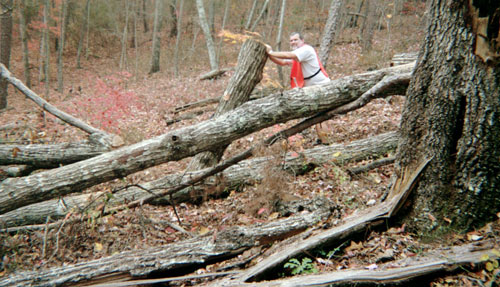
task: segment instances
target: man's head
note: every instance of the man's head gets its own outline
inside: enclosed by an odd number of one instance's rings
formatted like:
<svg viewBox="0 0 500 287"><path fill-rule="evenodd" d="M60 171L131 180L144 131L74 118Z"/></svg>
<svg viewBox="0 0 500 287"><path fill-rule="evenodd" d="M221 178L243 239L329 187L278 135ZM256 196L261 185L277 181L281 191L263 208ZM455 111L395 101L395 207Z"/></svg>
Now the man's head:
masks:
<svg viewBox="0 0 500 287"><path fill-rule="evenodd" d="M290 35L290 46L292 50L299 48L305 44L304 41L304 40L301 34L297 32L292 32Z"/></svg>

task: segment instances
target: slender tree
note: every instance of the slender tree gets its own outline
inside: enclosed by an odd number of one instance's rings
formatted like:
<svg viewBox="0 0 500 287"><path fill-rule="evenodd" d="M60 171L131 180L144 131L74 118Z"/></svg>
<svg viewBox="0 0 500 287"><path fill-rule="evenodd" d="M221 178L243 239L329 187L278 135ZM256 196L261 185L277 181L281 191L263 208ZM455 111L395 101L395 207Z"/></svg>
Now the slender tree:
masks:
<svg viewBox="0 0 500 287"><path fill-rule="evenodd" d="M144 31L146 34L149 30L147 20L147 11L146 0L142 0L142 13L143 25Z"/></svg>
<svg viewBox="0 0 500 287"><path fill-rule="evenodd" d="M85 36L85 32L87 25L87 21L88 13L90 5L90 0L86 1L85 9L84 13L82 15L82 20L80 26L80 32L78 45L77 52L77 56L76 60L77 64L77 68L80 69L81 67L81 61L80 61L83 44Z"/></svg>
<svg viewBox="0 0 500 287"><path fill-rule="evenodd" d="M47 99L49 94L50 76L50 57L49 34L49 26L50 0L45 0L44 7L44 14L43 19L44 23L43 38L43 44L42 42L44 52L42 58L43 56L43 69L45 89L45 96Z"/></svg>
<svg viewBox="0 0 500 287"><path fill-rule="evenodd" d="M214 43L212 35L208 24L204 6L203 4L203 0L196 0L197 10L198 10L199 22L205 36L207 48L208 51L211 70L218 70L218 66Z"/></svg>
<svg viewBox="0 0 500 287"><path fill-rule="evenodd" d="M248 30L250 27L251 22L253 18L253 15L255 12L258 0L254 0L248 15L246 23L244 27L245 30Z"/></svg>
<svg viewBox="0 0 500 287"><path fill-rule="evenodd" d="M179 46L182 28L182 18L183 12L184 0L179 0L179 10L177 24L177 31L175 48L174 57L175 64L174 65L174 72L176 77L180 76L179 75L179 70L178 66L179 58Z"/></svg>
<svg viewBox="0 0 500 287"><path fill-rule="evenodd" d="M1 23L0 38L1 41L0 46L0 62L4 64L7 68L9 66L10 62L11 47L12 31L12 20L13 0L3 0L0 2L1 6L0 25ZM6 79L0 79L0 109L5 109L7 106L8 85Z"/></svg>
<svg viewBox="0 0 500 287"><path fill-rule="evenodd" d="M63 0L61 3L60 22L61 20L60 27L60 39L58 48L57 67L58 71L57 73L58 87L58 91L62 93L63 91L64 84L63 83L63 53L65 41L65 37L67 18L67 9L68 4L66 0Z"/></svg>
<svg viewBox="0 0 500 287"><path fill-rule="evenodd" d="M363 25L361 33L361 39L362 53L366 53L370 51L372 46L372 41L375 28L376 11L378 4L378 0L366 0L365 9L365 14L366 16Z"/></svg>
<svg viewBox="0 0 500 287"><path fill-rule="evenodd" d="M29 65L29 56L28 43L27 26L25 14L26 6L26 0L21 0L19 3L19 20L20 24L19 24L21 40L23 59L22 57L23 65L24 69L25 83L28 88L31 88L31 79Z"/></svg>
<svg viewBox="0 0 500 287"><path fill-rule="evenodd" d="M129 1L125 0L125 24L123 29L121 45L122 45L119 68L122 69L126 69L127 65L127 43L128 35L129 15Z"/></svg>
<svg viewBox="0 0 500 287"><path fill-rule="evenodd" d="M160 71L160 59L161 41L160 34L161 26L162 8L162 4L163 0L155 0L154 24L153 29L152 52L150 73L154 73Z"/></svg>
<svg viewBox="0 0 500 287"><path fill-rule="evenodd" d="M255 31L256 27L260 21L267 10L268 8L267 9L269 1L270 0L265 0L265 1L258 16L254 22L250 30L253 31Z"/></svg>
<svg viewBox="0 0 500 287"><path fill-rule="evenodd" d="M281 50L281 41L283 28L284 18L286 7L286 0L282 0L282 2L280 14L280 19L278 33L276 40L276 44L277 50ZM284 86L284 78L282 68L281 66L278 66L278 72L280 80L281 85Z"/></svg>
<svg viewBox="0 0 500 287"><path fill-rule="evenodd" d="M225 6L223 19L221 27L221 30L224 30L229 16L229 12L230 2L229 0L225 0ZM220 58L222 47L223 41L223 37L220 37L217 50L217 62L220 63Z"/></svg>
<svg viewBox="0 0 500 287"><path fill-rule="evenodd" d="M404 208L404 221L411 230L422 236L437 236L450 231L465 231L480 227L484 223L498 219L496 214L500 209L500 67L500 56L497 39L500 35L498 28L500 1L456 1L451 4L447 1L431 0L428 4L429 21L425 41L422 45L413 78L407 92L407 98L402 117L401 129L396 168L400 183L411 182L413 173L423 160L431 160L415 182L409 198L412 204Z"/></svg>
<svg viewBox="0 0 500 287"><path fill-rule="evenodd" d="M328 60L332 45L336 35L338 27L338 23L340 22L341 14L342 0L332 0L329 10L328 18L324 29L319 51L319 56L320 60L324 67L328 64Z"/></svg>

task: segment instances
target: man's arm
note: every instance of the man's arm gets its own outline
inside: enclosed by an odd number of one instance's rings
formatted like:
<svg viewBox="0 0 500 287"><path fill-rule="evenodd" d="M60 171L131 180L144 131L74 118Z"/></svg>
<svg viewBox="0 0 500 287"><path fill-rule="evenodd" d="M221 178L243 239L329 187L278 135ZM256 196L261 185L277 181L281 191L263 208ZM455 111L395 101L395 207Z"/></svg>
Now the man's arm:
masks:
<svg viewBox="0 0 500 287"><path fill-rule="evenodd" d="M271 60L272 61L277 64L282 66L286 65L290 65L293 63L292 62L287 60L294 60L298 61L297 57L294 53L290 52L278 52L272 51L272 47L266 44L266 50L268 55Z"/></svg>

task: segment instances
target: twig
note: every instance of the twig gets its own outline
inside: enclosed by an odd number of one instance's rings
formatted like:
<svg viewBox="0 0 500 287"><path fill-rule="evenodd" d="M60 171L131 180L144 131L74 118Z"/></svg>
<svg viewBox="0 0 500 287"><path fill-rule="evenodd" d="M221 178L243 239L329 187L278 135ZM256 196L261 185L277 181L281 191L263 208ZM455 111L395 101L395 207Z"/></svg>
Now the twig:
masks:
<svg viewBox="0 0 500 287"><path fill-rule="evenodd" d="M71 211L64 219L59 228L56 234L56 247L53 253L49 259L53 257L57 254L59 247L59 239L60 233L62 229L66 223L68 218L71 216Z"/></svg>
<svg viewBox="0 0 500 287"><path fill-rule="evenodd" d="M48 231L48 224L50 220L50 216L51 215L47 216L45 229L44 234L43 244L42 251L42 258L45 258L46 250L47 239Z"/></svg>

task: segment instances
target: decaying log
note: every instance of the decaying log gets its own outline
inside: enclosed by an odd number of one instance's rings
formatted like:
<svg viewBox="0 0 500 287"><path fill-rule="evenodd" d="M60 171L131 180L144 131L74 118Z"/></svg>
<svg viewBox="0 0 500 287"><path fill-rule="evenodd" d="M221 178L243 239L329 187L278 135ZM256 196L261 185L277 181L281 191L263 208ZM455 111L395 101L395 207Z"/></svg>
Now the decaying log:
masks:
<svg viewBox="0 0 500 287"><path fill-rule="evenodd" d="M343 219L343 223L335 227L312 236L304 240L288 245L285 250L279 250L274 253L238 276L236 280L241 282L254 281L264 277L267 272L286 261L306 251L317 247L334 243L353 234L384 223L386 219L390 219L404 202L413 185L422 171L429 163L430 159L423 159L418 167L409 173L404 183L394 184L388 198L379 204L353 214Z"/></svg>
<svg viewBox="0 0 500 287"><path fill-rule="evenodd" d="M7 166L0 166L0 176L2 173L5 177L5 178L1 178L0 181L4 179L8 177L18 177L25 176L31 173L31 172L36 169L29 165L11 165Z"/></svg>
<svg viewBox="0 0 500 287"><path fill-rule="evenodd" d="M19 145L0 145L0 165L8 165L13 164L26 165L30 165L37 168L52 168L90 158L101 154L110 150L110 148L106 146L86 143L63 143L59 144L45 145L41 144Z"/></svg>
<svg viewBox="0 0 500 287"><path fill-rule="evenodd" d="M267 59L266 48L263 43L252 39L247 39L243 44L238 56L238 62L236 70L224 92L220 100L213 117L217 117L235 108L248 101L250 95L255 86L261 81L264 67ZM228 145L219 145L214 149L197 154L191 161L188 167L188 171L203 169L214 165L219 161Z"/></svg>
<svg viewBox="0 0 500 287"><path fill-rule="evenodd" d="M318 146L298 153L294 156L289 152L285 158L285 168L291 172L298 173L309 167L333 161L341 164L373 157L377 157L395 149L397 145L398 135L395 131L364 139L355 141L348 144L333 144L329 146ZM56 220L63 217L72 210L81 211L86 208L91 208L100 204L105 197L101 194L95 193L69 196L59 199L55 199L26 206L0 215L0 227L10 227L24 225L44 223L48 216ZM260 157L242 161L228 168L221 173L222 185L228 188L235 188L242 184L251 184L262 179L264 171L271 157ZM152 182L141 184L144 189L134 186L118 192L110 199L109 204L116 205L151 195L145 189L149 190L170 189L204 173L205 169L193 172L170 175ZM191 199L192 194L203 194L204 190L211 182L206 182L205 185L191 187L182 190L174 195L174 201L177 203ZM153 201L154 204L168 204L168 199L162 198ZM19 229L10 228L3 231L15 231ZM44 224L37 227L41 229L45 228Z"/></svg>
<svg viewBox="0 0 500 287"><path fill-rule="evenodd" d="M382 79L390 75L412 72L415 64L409 64L395 67L347 77L335 80L325 85L308 87L301 89L295 89L246 103L235 109L215 118L187 127L172 131L166 134L129 146L106 153L96 157L26 177L13 179L9 178L0 183L0 214L34 203L66 195L112 179L119 178L138 171L170 161L175 161L205 151L212 150L222 145L226 145L239 138L266 127L279 123L334 109L354 100Z"/></svg>
<svg viewBox="0 0 500 287"><path fill-rule="evenodd" d="M40 270L28 272L21 272L8 277L0 278L0 286L26 286L30 285L45 286L52 286L65 284L69 285L84 281L91 283L94 278L112 277L115 281L125 281L135 278L141 278L156 271L161 271L164 275L175 271L177 275L186 273L203 266L214 260L219 260L237 255L250 248L255 246L268 244L298 233L329 217L334 207L331 202L318 198L313 202L316 206L316 212L304 213L266 223L262 223L247 227L243 226L235 226L219 232L215 231L206 236L193 238L172 244L151 248L124 252L97 260L46 270Z"/></svg>
<svg viewBox="0 0 500 287"><path fill-rule="evenodd" d="M395 155L390 157L384 158L371 162L368 164L348 169L348 172L354 175L356 175L376 168L390 164L394 163L395 159Z"/></svg>
<svg viewBox="0 0 500 287"><path fill-rule="evenodd" d="M418 56L418 52L413 52L409 53L405 53L395 54L392 58L390 64L392 66L401 65L416 61Z"/></svg>
<svg viewBox="0 0 500 287"><path fill-rule="evenodd" d="M493 260L499 258L498 253L493 250L499 247L500 241L492 239L466 244L436 249L414 257L411 257L378 265L370 270L369 268L360 269L335 271L315 275L297 276L289 278L269 281L247 283L241 282L232 282L229 280L218 280L207 286L243 287L247 286L258 287L285 286L289 287L302 286L341 286L363 284L378 285L395 284L399 285L405 282L409 281L432 274L443 272L452 272L474 264L480 264L487 257Z"/></svg>
<svg viewBox="0 0 500 287"><path fill-rule="evenodd" d="M23 84L20 80L11 75L10 71L2 64L0 64L0 77L5 79L27 97L43 109L63 121L88 133L92 135L94 140L105 146L115 147L123 145L123 141L119 136L110 134L89 125L78 119L58 109L49 103Z"/></svg>
<svg viewBox="0 0 500 287"><path fill-rule="evenodd" d="M232 70L235 68L225 68L223 69L213 70L200 76L199 79L200 80L207 80L217 78L223 75L227 72Z"/></svg>

